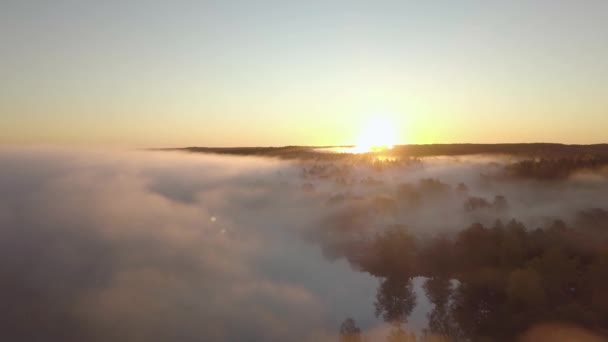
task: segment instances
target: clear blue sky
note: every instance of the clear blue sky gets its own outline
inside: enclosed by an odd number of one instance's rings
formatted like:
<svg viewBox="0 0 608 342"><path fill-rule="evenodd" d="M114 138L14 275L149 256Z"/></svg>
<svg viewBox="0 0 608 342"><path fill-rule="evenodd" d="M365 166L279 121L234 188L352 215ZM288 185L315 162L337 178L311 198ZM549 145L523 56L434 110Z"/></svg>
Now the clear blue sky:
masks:
<svg viewBox="0 0 608 342"><path fill-rule="evenodd" d="M0 1L0 143L34 143L143 146L228 145L347 144L355 141L365 122L380 117L394 124L402 143L459 142L510 142L543 141L578 143L608 142L608 1L204 1Z"/></svg>

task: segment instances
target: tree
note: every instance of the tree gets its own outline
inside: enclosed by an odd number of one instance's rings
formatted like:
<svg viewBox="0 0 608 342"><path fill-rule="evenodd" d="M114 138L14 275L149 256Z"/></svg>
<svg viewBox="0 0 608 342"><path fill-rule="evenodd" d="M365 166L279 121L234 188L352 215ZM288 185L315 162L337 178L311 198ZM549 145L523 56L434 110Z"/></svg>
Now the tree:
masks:
<svg viewBox="0 0 608 342"><path fill-rule="evenodd" d="M340 331L340 342L362 342L361 331L357 325L354 319L348 318L341 324Z"/></svg>
<svg viewBox="0 0 608 342"><path fill-rule="evenodd" d="M393 323L398 322L406 322L408 317L411 313L416 304L416 299L411 279L405 280L397 278L395 279L389 278L382 281L380 286L377 291L376 300L374 304L376 316L381 316L387 322Z"/></svg>

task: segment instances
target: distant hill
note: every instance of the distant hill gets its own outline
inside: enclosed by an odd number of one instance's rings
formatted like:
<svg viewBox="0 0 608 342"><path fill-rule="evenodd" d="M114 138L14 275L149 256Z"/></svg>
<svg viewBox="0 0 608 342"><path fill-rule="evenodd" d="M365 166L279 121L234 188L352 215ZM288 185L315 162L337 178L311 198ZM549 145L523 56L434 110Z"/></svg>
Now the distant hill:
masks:
<svg viewBox="0 0 608 342"><path fill-rule="evenodd" d="M439 144L417 145L399 145L390 150L379 152L369 152L369 154L380 154L399 158L410 157L453 156L458 156L484 154L498 154L518 156L529 158L591 158L608 159L608 144L580 145L571 145L552 143L514 143L512 144ZM353 146L286 146L282 147L191 147L164 149L159 150L181 151L195 153L211 153L215 154L264 156L286 158L339 158L340 155L347 156L352 155L347 153L327 153L324 149L340 147L347 148Z"/></svg>

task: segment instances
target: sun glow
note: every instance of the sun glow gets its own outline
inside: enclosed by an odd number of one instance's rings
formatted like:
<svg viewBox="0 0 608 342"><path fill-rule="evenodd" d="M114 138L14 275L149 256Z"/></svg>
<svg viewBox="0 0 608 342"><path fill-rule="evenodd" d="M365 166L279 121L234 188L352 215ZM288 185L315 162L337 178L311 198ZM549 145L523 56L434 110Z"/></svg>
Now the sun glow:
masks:
<svg viewBox="0 0 608 342"><path fill-rule="evenodd" d="M356 153L362 153L392 149L397 142L397 135L395 127L388 120L377 118L366 123L358 139L357 144L353 151Z"/></svg>

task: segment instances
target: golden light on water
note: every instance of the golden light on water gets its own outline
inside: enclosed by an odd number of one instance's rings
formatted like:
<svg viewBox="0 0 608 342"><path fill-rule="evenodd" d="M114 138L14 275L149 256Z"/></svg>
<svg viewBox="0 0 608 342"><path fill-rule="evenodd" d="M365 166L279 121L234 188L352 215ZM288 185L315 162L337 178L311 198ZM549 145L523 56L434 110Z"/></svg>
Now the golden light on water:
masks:
<svg viewBox="0 0 608 342"><path fill-rule="evenodd" d="M374 118L366 123L363 127L359 137L357 140L357 145L352 151L356 153L362 153L392 149L398 140L396 126L388 120L383 118Z"/></svg>

